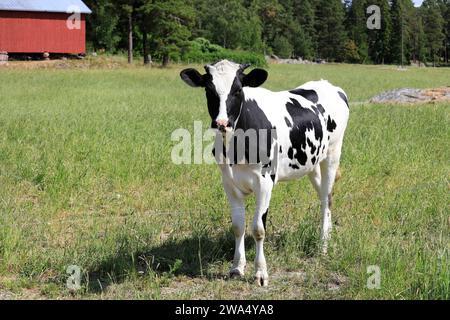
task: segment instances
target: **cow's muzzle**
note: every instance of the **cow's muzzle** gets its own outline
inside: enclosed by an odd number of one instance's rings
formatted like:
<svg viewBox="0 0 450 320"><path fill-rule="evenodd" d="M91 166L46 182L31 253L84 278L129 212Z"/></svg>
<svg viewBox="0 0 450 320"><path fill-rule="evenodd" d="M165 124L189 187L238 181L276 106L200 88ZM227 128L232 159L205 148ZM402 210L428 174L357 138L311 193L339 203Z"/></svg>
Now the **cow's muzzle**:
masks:
<svg viewBox="0 0 450 320"><path fill-rule="evenodd" d="M222 133L226 133L230 128L228 128L228 124L229 124L228 120L217 120L216 122L218 130L222 132Z"/></svg>

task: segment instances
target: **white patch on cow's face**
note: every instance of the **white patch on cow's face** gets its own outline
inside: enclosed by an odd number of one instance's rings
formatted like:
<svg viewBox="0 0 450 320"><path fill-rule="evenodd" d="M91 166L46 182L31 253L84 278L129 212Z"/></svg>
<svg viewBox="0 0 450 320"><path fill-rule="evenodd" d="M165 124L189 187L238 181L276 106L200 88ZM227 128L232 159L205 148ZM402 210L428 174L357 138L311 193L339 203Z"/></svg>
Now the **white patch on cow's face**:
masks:
<svg viewBox="0 0 450 320"><path fill-rule="evenodd" d="M227 60L223 60L213 65L207 66L208 71L212 77L212 81L215 87L217 93L220 99L220 104L218 118L217 116L216 121L224 121L228 122L227 108L226 103L228 96L229 95L238 70L240 69L240 65Z"/></svg>

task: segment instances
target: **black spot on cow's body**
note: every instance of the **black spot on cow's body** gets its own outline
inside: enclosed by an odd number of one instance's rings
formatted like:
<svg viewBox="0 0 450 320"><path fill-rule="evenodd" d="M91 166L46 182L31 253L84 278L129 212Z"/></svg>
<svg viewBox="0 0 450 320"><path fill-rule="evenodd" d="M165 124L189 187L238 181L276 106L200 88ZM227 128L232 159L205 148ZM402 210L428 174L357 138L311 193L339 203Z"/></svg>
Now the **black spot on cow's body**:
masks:
<svg viewBox="0 0 450 320"><path fill-rule="evenodd" d="M279 153L282 154L282 146L280 144Z"/></svg>
<svg viewBox="0 0 450 320"><path fill-rule="evenodd" d="M311 107L317 116L318 114L319 116L320 111L319 110L316 106L312 105Z"/></svg>
<svg viewBox="0 0 450 320"><path fill-rule="evenodd" d="M290 121L287 117L283 118L285 119L286 124L288 127L292 127L292 123Z"/></svg>
<svg viewBox="0 0 450 320"><path fill-rule="evenodd" d="M325 112L325 110L321 104L317 104L317 107L321 114L323 115Z"/></svg>
<svg viewBox="0 0 450 320"><path fill-rule="evenodd" d="M316 147L311 141L308 137L307 140L307 141L309 148L310 146L311 154L314 154L316 151Z"/></svg>
<svg viewBox="0 0 450 320"><path fill-rule="evenodd" d="M343 92L338 91L338 93L341 98L342 99L343 99L349 109L349 105L347 97Z"/></svg>
<svg viewBox="0 0 450 320"><path fill-rule="evenodd" d="M327 131L332 132L336 129L337 126L335 121L329 116L328 115L327 127Z"/></svg>
<svg viewBox="0 0 450 320"><path fill-rule="evenodd" d="M238 159L239 154L238 150L244 150L245 157L245 161L248 163L256 158L256 163L261 163L267 168L272 166L271 160L271 154L272 146L276 138L276 130L272 132L273 126L263 111L259 107L255 100L246 100L243 104L239 119L236 124L232 145L229 151L233 155L234 163L241 163L244 159ZM256 149L250 146L250 131L251 129L256 136ZM250 150L255 150L256 155L249 155ZM264 144L262 139L267 140Z"/></svg>
<svg viewBox="0 0 450 320"><path fill-rule="evenodd" d="M289 159L293 160L294 156L293 149L291 146L288 150L288 155Z"/></svg>
<svg viewBox="0 0 450 320"><path fill-rule="evenodd" d="M270 176L273 183L275 183L276 176L277 175L273 174Z"/></svg>
<svg viewBox="0 0 450 320"><path fill-rule="evenodd" d="M289 164L289 166L295 170L299 170L300 168L298 165L294 164L295 165Z"/></svg>
<svg viewBox="0 0 450 320"><path fill-rule="evenodd" d="M289 91L291 93L297 95L299 95L312 102L316 104L318 101L318 96L316 92L317 91L304 89L298 88L300 89L297 89Z"/></svg>
<svg viewBox="0 0 450 320"><path fill-rule="evenodd" d="M297 100L291 98L290 101L285 105L294 122L294 126L290 133L290 138L292 146L289 151L288 157L293 160L294 154L292 149L296 149L295 157L301 166L305 166L308 158L306 152L307 142L306 131L314 130L315 139L319 142L319 149L323 139L323 131L321 121L318 114L311 110L303 107L300 104Z"/></svg>
<svg viewBox="0 0 450 320"><path fill-rule="evenodd" d="M311 160L312 164L315 165L316 163L316 159L317 161L316 157L313 157Z"/></svg>

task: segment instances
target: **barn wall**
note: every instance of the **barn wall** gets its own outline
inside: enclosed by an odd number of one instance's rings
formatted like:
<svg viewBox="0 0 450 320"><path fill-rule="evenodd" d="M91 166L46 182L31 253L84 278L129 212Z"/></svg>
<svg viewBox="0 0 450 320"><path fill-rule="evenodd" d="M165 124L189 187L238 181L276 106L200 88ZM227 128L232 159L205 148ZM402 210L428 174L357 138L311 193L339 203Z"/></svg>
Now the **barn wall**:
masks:
<svg viewBox="0 0 450 320"><path fill-rule="evenodd" d="M66 23L69 14L61 13L27 12L0 11L0 51L6 51L10 53L39 53L43 52L58 53L85 53L85 15L82 14L81 29L68 29Z"/></svg>

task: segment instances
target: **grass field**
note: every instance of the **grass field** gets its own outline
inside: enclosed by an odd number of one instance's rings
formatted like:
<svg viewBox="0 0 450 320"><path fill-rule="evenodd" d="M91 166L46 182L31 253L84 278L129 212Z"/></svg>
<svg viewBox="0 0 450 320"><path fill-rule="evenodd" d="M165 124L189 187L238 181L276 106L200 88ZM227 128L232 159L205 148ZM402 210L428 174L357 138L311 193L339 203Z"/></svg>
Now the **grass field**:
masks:
<svg viewBox="0 0 450 320"><path fill-rule="evenodd" d="M230 218L218 168L213 165L175 166L171 161L171 132L178 128L193 130L193 121L200 120L209 123L204 93L187 87L178 77L181 66L167 70L139 68L44 70L0 69L0 298L207 299L211 298L270 299L450 299L449 128L450 104L430 104L418 106L391 106L362 103L374 95L388 89L403 87L431 88L450 84L450 69L410 69L403 72L387 66L313 65L296 66L279 65L269 67L269 79L265 87L271 89L287 89L315 79L326 79L346 90L351 100L351 116L344 145L341 167L343 178L336 184L333 222L335 226L329 255L323 256L317 252L320 221L319 202L308 179L278 185L273 194L265 248L269 266L270 283L268 288L258 288L253 283L254 242L249 232L247 242L248 276L242 280L226 280L234 248ZM68 265L82 267L82 288L73 294L66 286ZM379 266L381 274L380 289L367 289L368 266ZM247 219L252 220L254 200L249 198Z"/></svg>

